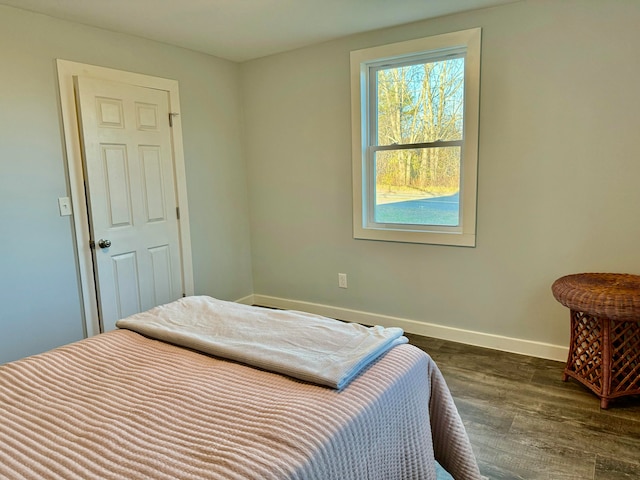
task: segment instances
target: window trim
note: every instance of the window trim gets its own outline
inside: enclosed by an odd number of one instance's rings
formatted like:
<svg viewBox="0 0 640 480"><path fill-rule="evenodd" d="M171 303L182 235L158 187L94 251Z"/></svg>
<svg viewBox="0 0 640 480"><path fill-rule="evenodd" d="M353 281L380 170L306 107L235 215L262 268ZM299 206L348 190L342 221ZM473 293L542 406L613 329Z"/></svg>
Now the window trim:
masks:
<svg viewBox="0 0 640 480"><path fill-rule="evenodd" d="M352 160L353 188L353 237L359 239L476 247L476 210L479 119L481 27L466 30L359 50L351 51ZM466 49L465 62L464 116L463 143L461 155L460 226L453 227L441 226L412 226L408 224L376 224L371 227L368 219L370 192L375 191L369 183L373 177L367 174L370 151L369 140L373 103L370 99L369 69L390 61L396 62L422 56L427 58L432 52L441 55L449 51L459 51L461 47Z"/></svg>

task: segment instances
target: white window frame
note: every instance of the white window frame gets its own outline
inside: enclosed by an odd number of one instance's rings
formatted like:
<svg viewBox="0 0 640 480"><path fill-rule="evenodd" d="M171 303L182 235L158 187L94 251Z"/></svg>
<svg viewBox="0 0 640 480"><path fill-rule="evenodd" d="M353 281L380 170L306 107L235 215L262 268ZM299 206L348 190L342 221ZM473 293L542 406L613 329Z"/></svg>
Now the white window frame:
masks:
<svg viewBox="0 0 640 480"><path fill-rule="evenodd" d="M353 238L386 241L476 247L476 210L479 119L481 28L466 30L354 51L351 52L352 146L353 198ZM461 155L460 204L460 222L458 226L441 226L375 223L370 219L375 191L373 184L372 124L375 120L375 103L372 99L370 73L382 64L406 61L417 56L443 55L448 52L463 52L465 60L464 85L464 122Z"/></svg>

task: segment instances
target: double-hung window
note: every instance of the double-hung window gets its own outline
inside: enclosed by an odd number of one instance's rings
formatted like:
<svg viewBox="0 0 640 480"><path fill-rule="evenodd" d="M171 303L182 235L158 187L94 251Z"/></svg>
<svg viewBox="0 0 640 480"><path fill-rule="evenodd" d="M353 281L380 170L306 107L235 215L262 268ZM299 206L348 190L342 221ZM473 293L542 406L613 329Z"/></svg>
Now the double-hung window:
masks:
<svg viewBox="0 0 640 480"><path fill-rule="evenodd" d="M350 52L351 54L352 96L354 237L364 239L465 246L475 246L480 54L480 28Z"/></svg>

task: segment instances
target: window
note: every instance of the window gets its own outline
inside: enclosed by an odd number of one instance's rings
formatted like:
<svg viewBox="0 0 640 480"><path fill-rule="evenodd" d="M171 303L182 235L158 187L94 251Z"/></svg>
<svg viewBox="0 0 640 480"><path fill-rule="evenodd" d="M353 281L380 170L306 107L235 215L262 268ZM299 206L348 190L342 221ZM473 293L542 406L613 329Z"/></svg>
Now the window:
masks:
<svg viewBox="0 0 640 480"><path fill-rule="evenodd" d="M480 54L480 28L350 52L351 54L353 150L354 238L365 239L464 246L475 246Z"/></svg>

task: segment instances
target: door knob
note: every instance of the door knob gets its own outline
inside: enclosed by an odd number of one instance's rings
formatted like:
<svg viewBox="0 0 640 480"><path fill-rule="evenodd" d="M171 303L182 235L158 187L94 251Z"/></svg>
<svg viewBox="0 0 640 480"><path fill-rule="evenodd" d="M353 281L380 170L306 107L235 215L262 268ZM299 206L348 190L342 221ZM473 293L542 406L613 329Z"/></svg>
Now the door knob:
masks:
<svg viewBox="0 0 640 480"><path fill-rule="evenodd" d="M101 248L107 248L111 246L111 241L107 239L108 240L101 239L100 241L99 239L98 246Z"/></svg>

